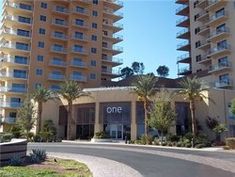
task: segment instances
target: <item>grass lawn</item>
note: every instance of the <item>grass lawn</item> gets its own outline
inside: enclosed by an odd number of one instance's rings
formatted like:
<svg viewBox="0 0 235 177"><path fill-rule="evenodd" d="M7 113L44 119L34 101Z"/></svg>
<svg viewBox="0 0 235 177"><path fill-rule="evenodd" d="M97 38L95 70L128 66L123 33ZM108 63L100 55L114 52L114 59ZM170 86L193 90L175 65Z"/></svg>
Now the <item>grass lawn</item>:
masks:
<svg viewBox="0 0 235 177"><path fill-rule="evenodd" d="M53 158L50 158L40 164L36 164L21 166L7 166L0 168L0 177L92 177L92 174L86 165L82 163L76 162L78 161L60 159L56 158L56 163Z"/></svg>

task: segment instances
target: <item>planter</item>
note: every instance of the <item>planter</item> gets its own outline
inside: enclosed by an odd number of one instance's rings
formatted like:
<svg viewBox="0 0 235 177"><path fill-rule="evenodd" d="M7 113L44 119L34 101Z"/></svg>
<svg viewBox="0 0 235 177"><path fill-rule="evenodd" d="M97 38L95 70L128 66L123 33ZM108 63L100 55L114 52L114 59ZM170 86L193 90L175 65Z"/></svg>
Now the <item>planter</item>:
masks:
<svg viewBox="0 0 235 177"><path fill-rule="evenodd" d="M113 140L111 139L101 139L93 138L92 137L91 142L113 142Z"/></svg>
<svg viewBox="0 0 235 177"><path fill-rule="evenodd" d="M10 142L0 143L0 168L3 165L7 164L11 158L15 155L20 157L23 158L26 156L27 148L27 140L25 139L12 139Z"/></svg>

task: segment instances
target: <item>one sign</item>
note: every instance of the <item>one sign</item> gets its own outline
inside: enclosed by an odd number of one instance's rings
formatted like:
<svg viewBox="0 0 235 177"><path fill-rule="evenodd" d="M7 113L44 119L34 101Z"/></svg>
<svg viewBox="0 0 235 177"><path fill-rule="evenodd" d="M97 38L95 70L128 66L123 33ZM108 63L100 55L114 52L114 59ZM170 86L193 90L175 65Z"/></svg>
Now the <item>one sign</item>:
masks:
<svg viewBox="0 0 235 177"><path fill-rule="evenodd" d="M122 112L122 107L107 107L106 110L107 113L110 114L116 113L121 114Z"/></svg>

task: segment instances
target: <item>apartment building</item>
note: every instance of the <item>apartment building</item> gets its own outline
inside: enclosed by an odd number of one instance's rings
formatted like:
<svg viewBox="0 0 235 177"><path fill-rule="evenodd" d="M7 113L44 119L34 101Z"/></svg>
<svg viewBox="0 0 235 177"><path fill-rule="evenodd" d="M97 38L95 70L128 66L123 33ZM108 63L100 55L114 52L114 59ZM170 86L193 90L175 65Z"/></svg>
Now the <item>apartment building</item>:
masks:
<svg viewBox="0 0 235 177"><path fill-rule="evenodd" d="M184 42L177 46L177 50L181 51L182 55L178 58L177 62L179 67L178 75L183 76L191 74L197 74L210 83L211 87L226 89L235 89L235 61L233 60L235 56L235 26L234 22L235 12L235 0L222 0L175 0L179 7L176 11L176 15L181 16L176 25L183 28L177 35L178 40L183 38Z"/></svg>
<svg viewBox="0 0 235 177"><path fill-rule="evenodd" d="M62 82L66 80L74 80L80 83L84 87L100 87L103 81L112 79L119 76L119 72L113 68L122 64L122 60L115 57L122 52L122 48L115 45L122 41L122 36L117 34L123 29L123 26L117 22L123 18L122 13L118 11L123 7L123 2L116 0L60 0L56 1L38 0L4 0L3 5L1 26L0 47L0 112L1 120L7 123L15 123L17 110L21 106L26 93L33 91L36 87L43 86L53 90L59 89Z"/></svg>

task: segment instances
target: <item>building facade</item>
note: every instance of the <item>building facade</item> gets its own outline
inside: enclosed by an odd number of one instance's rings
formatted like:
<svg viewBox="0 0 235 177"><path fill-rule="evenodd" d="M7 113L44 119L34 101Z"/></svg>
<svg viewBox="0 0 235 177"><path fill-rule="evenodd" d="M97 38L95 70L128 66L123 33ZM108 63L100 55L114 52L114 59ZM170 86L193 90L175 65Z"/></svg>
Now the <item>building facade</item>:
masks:
<svg viewBox="0 0 235 177"><path fill-rule="evenodd" d="M72 114L76 123L73 127L73 136L77 139L89 139L93 137L96 132L104 131L114 139L123 139L127 136L134 140L144 134L144 112L143 103L138 100L138 96L133 93L132 87L112 87L108 88L102 88L84 89L92 95L89 97L83 97L76 100L73 105L73 110ZM204 92L204 95L214 101L213 103L207 99L199 100L196 103L196 116L200 129L201 133L208 135L211 139L215 138L213 132L207 128L206 121L207 117L216 118L219 122L223 123L227 126L229 131L223 136L235 136L235 116L231 112L231 101L234 97L235 91L231 90L226 90L212 89ZM43 105L43 121L50 118L55 123L58 133L57 137L66 138L67 116L67 102L63 99L55 101L49 101ZM191 123L189 104L182 96L175 96L171 101L171 105L177 114L175 122L169 131L173 134L181 135L191 131ZM157 131L152 129L149 133L153 136L158 136ZM177 91L179 88L168 88L169 93Z"/></svg>
<svg viewBox="0 0 235 177"><path fill-rule="evenodd" d="M80 83L84 87L100 87L103 81L107 81L119 76L118 70L114 68L122 63L122 60L114 57L122 52L122 48L115 45L122 41L122 36L117 34L123 29L122 25L116 22L122 19L123 15L118 10L123 7L122 1L114 0L106 0L102 1L94 0L58 0L60 1L34 0L30 1L26 0L3 0L3 7L0 48L0 115L3 121L10 123L15 122L17 108L21 106L26 93L32 92L37 86L43 86L52 90L56 90L60 88L60 84L66 80L74 80Z"/></svg>
<svg viewBox="0 0 235 177"><path fill-rule="evenodd" d="M192 74L203 76L203 79L209 82L211 87L230 89L235 89L235 62L233 59L235 56L235 47L234 38L235 27L234 23L235 9L235 0L222 0L176 0L176 2L179 6L175 13L181 17L177 22L177 27L183 27L184 29L177 34L177 38L185 40L176 49L183 52L177 61L179 68L178 75L185 76Z"/></svg>

